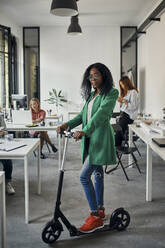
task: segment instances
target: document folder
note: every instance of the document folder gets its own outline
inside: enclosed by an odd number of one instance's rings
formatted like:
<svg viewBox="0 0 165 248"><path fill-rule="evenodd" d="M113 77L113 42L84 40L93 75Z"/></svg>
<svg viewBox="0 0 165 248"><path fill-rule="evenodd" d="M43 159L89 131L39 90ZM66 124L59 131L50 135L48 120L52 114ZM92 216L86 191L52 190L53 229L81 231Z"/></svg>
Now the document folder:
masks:
<svg viewBox="0 0 165 248"><path fill-rule="evenodd" d="M4 151L8 152L25 146L27 145L23 142L19 141L20 142L16 141L6 141L0 144L0 151Z"/></svg>

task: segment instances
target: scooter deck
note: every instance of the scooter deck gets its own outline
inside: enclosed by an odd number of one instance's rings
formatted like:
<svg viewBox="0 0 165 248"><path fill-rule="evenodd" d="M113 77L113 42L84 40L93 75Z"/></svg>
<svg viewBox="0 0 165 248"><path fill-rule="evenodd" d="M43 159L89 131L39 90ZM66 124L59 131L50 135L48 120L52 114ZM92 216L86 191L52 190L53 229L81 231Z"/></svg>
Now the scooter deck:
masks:
<svg viewBox="0 0 165 248"><path fill-rule="evenodd" d="M112 228L107 224L105 225L104 226L93 231L86 232L82 232L79 228L77 228L77 232L76 235L70 235L73 236L78 236L85 235L90 234L88 235L95 233L109 231L113 229L114 228Z"/></svg>

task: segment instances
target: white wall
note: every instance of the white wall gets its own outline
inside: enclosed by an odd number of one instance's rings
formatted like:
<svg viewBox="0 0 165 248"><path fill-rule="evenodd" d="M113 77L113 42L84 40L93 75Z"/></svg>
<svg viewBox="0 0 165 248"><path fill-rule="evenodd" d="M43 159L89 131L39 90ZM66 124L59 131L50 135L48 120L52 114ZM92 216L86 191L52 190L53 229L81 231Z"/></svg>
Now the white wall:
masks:
<svg viewBox="0 0 165 248"><path fill-rule="evenodd" d="M17 40L18 52L18 81L19 89L20 93L23 93L23 61L23 51L22 34L22 27L20 27L13 22L10 18L6 16L0 11L0 25L6 26L11 28L11 33L15 36Z"/></svg>
<svg viewBox="0 0 165 248"><path fill-rule="evenodd" d="M80 95L80 88L83 74L88 65L97 62L101 62L107 65L111 69L115 84L118 89L118 81L120 77L120 27L92 27L83 27L83 34L80 36L70 36L66 34L66 27L40 27L40 75L41 83L40 87L41 91L41 105L44 109L48 109L52 108L55 113L55 106L54 108L46 102L44 100L48 98L48 91L55 87L58 90L62 90L69 102L63 110L65 118L67 118L67 112L73 110L80 110L82 102ZM0 24L6 26L11 27L11 31L14 36L16 36L18 44L18 53L19 93L23 93L23 60L22 37L22 28L14 24L12 20L0 13ZM118 105L115 111L118 111L119 107Z"/></svg>
<svg viewBox="0 0 165 248"><path fill-rule="evenodd" d="M165 31L165 12L161 17L161 22L156 22L151 25L147 30L146 35L142 35L138 40L138 58L139 64L138 62L139 73L138 78L139 76L139 86L141 103L140 106L140 111L146 114L151 114L155 118L162 118L162 108L165 107Z"/></svg>
<svg viewBox="0 0 165 248"><path fill-rule="evenodd" d="M71 103L63 109L65 117L68 110L78 110L79 106L73 103L81 104L80 93L80 88L83 74L88 65L97 62L101 62L107 65L111 71L115 82L118 88L118 81L120 77L120 27L110 27L87 27L83 28L83 34L80 36L70 36L66 34L66 27L41 27L40 32L40 44L41 56L40 60L41 74L41 104L44 109L49 109L53 107L46 102L44 100L48 98L48 91L55 87L58 90L62 90L67 98Z"/></svg>

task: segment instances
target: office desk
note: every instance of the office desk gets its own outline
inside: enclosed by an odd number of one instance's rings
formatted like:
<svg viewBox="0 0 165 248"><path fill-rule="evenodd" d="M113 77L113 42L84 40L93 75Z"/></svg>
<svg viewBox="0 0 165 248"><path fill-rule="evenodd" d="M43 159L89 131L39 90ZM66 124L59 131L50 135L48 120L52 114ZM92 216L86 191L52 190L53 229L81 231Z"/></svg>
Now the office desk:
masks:
<svg viewBox="0 0 165 248"><path fill-rule="evenodd" d="M10 123L6 122L6 129L9 131L17 131L15 132L24 131L32 131L30 130L37 131L56 131L56 130L58 126L59 125L52 126L48 125L42 126L38 125L37 127L27 127L24 125L15 125L12 123ZM60 167L61 159L61 147L60 142L59 135L57 136L58 138L58 161Z"/></svg>
<svg viewBox="0 0 165 248"><path fill-rule="evenodd" d="M1 205L1 247L4 248L6 247L6 206L5 189L5 173L0 171L0 189Z"/></svg>
<svg viewBox="0 0 165 248"><path fill-rule="evenodd" d="M68 114L68 120L72 119L71 118L72 115L72 118L79 114L80 114L81 111L69 111Z"/></svg>
<svg viewBox="0 0 165 248"><path fill-rule="evenodd" d="M61 122L63 122L63 115L62 114L60 115L55 115L57 116L50 115L49 117L49 115L45 117L46 122L48 120L49 121L53 121L57 120L59 123L61 118Z"/></svg>
<svg viewBox="0 0 165 248"><path fill-rule="evenodd" d="M28 127L25 125L14 125L16 124L6 122L6 129L9 131L32 131L30 130L39 131L56 131L57 125L56 126L52 126L48 125L42 126L39 125L35 127Z"/></svg>
<svg viewBox="0 0 165 248"><path fill-rule="evenodd" d="M146 161L146 201L152 201L152 151L153 151L157 154L164 160L165 160L165 148L160 147L153 142L152 139L153 138L158 138L162 137L161 135L153 132L147 132L141 127L136 127L136 125L135 124L131 124L130 126L129 124L129 146L132 146L132 140L133 132L141 139L145 142L147 146Z"/></svg>
<svg viewBox="0 0 165 248"><path fill-rule="evenodd" d="M38 149L37 169L38 185L38 194L42 193L41 192L41 175L40 156L40 139L36 138L32 139L33 138L27 138L25 139L13 139L16 141L18 140L22 141L26 144L28 144L26 146L13 150L9 152L4 151L0 151L0 159L22 160L24 161L24 178L25 196L25 223L28 223L29 221L29 187L28 168L28 156L33 153L34 150Z"/></svg>

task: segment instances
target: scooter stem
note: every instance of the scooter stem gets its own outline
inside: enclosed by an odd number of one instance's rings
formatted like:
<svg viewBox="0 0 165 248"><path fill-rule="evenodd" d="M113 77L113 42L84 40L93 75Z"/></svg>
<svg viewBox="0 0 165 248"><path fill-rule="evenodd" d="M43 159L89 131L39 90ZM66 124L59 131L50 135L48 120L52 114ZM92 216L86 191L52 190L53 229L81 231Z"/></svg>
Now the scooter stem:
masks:
<svg viewBox="0 0 165 248"><path fill-rule="evenodd" d="M68 140L69 138L67 135L65 138L64 149L62 158L62 162L61 165L60 170L64 171L64 165L66 153L68 144Z"/></svg>

